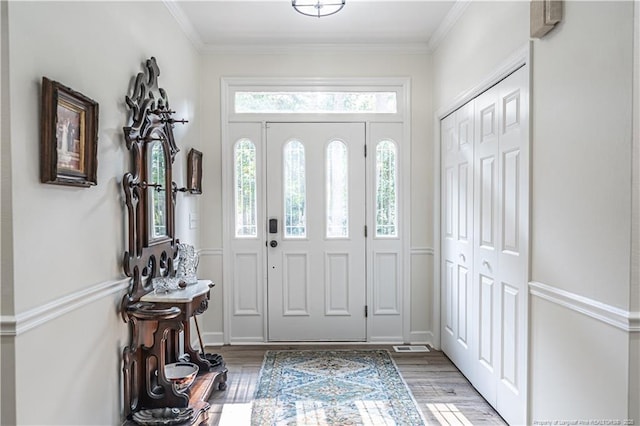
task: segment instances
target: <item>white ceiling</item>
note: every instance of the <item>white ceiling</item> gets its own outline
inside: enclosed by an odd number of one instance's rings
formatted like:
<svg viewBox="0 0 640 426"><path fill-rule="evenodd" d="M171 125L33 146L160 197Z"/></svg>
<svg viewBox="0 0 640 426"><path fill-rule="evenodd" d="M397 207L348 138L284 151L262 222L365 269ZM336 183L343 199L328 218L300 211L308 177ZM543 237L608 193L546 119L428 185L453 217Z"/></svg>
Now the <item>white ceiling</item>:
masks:
<svg viewBox="0 0 640 426"><path fill-rule="evenodd" d="M398 1L372 0L347 0L345 7L335 15L320 18L301 15L292 8L290 0L264 0L260 1L230 0L163 0L191 40L203 51L223 51L293 49L345 48L428 51L432 49L466 6L469 0L420 0Z"/></svg>

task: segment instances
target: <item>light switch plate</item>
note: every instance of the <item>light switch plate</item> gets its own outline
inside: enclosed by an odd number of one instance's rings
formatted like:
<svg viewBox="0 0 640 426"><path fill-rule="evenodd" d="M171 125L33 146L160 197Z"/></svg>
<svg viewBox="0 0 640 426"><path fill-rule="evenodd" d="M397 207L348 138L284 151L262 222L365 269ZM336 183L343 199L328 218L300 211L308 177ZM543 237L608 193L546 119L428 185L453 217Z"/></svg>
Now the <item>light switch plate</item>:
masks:
<svg viewBox="0 0 640 426"><path fill-rule="evenodd" d="M198 214L193 212L190 212L189 215L189 229L196 229L198 226Z"/></svg>

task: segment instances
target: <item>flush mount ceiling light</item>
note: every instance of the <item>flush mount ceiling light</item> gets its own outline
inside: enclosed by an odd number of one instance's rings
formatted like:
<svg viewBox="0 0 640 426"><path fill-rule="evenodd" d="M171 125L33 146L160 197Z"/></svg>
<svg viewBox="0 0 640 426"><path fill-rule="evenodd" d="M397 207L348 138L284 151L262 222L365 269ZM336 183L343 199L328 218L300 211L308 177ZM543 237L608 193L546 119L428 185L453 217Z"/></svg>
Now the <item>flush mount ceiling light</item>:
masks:
<svg viewBox="0 0 640 426"><path fill-rule="evenodd" d="M328 16L336 13L344 7L346 0L331 0L327 1L317 0L316 1L310 0L292 0L292 5L295 10L304 15L318 17Z"/></svg>

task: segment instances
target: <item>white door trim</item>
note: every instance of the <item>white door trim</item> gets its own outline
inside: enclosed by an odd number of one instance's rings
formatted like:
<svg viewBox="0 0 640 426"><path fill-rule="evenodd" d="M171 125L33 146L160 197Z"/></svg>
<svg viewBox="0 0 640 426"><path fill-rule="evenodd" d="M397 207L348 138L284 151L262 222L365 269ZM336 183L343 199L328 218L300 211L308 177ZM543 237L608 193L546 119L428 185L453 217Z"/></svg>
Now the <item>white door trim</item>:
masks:
<svg viewBox="0 0 640 426"><path fill-rule="evenodd" d="M434 192L433 204L434 222L434 271L434 293L432 310L433 332L433 343L438 350L441 346L441 285L440 263L441 259L441 177L440 121L449 114L479 95L524 65L531 63L531 43L527 44L515 52L497 67L486 77L469 89L460 94L444 106L438 109L434 114L433 124L434 134L433 144L434 148L433 166ZM528 71L531 72L531 66Z"/></svg>
<svg viewBox="0 0 640 426"><path fill-rule="evenodd" d="M233 202L233 193L229 190L232 178L232 166L227 159L231 158L230 146L228 142L230 123L261 123L263 140L265 139L265 122L364 122L367 133L366 138L367 146L371 143L369 130L372 123L401 123L403 131L403 146L400 153L399 164L399 195L401 200L399 215L401 219L402 256L402 327L393 341L403 343L410 341L410 296L411 286L410 279L411 185L411 120L411 82L409 77L357 78L292 78L270 77L222 77L220 82L221 104L221 138L222 198L223 288L223 321L224 343L258 343L267 341L267 300L263 297L262 322L262 336L244 336L239 339L234 339L232 327L232 261L229 250L232 232L231 221ZM236 114L232 109L231 97L235 90L258 89L288 89L299 90L303 88L321 90L341 88L345 90L383 90L396 89L398 94L398 114ZM366 286L368 304L371 308L372 281L368 277ZM266 281L266 257L263 255L263 286ZM375 332L367 325L367 341L371 341ZM264 188L259 195L263 204L266 196ZM370 263L370 248L367 248L367 262ZM265 161L263 153L259 161Z"/></svg>

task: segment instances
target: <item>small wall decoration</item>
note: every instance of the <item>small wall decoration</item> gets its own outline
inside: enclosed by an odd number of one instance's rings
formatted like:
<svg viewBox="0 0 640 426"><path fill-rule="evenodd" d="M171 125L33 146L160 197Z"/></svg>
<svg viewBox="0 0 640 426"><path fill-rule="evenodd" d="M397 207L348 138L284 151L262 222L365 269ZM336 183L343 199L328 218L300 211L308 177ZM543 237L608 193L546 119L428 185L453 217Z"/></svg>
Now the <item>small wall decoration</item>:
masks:
<svg viewBox="0 0 640 426"><path fill-rule="evenodd" d="M196 194L202 194L202 152L194 149L191 149L188 154L187 163L187 189L189 193Z"/></svg>
<svg viewBox="0 0 640 426"><path fill-rule="evenodd" d="M551 31L562 18L562 0L531 0L530 5L530 34L532 38L541 38Z"/></svg>
<svg viewBox="0 0 640 426"><path fill-rule="evenodd" d="M97 185L97 150L98 128L98 103L84 95L43 76L42 85L41 150L40 156L41 182L55 184L87 187Z"/></svg>

